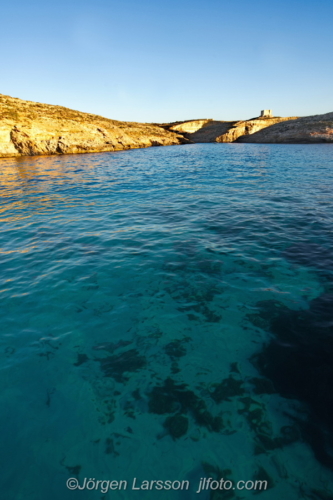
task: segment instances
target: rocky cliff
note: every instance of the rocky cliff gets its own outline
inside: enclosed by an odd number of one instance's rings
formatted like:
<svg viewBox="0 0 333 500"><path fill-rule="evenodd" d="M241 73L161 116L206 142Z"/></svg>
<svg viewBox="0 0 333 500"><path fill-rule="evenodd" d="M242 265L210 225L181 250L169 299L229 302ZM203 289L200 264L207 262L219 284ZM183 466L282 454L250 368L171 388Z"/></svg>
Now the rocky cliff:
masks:
<svg viewBox="0 0 333 500"><path fill-rule="evenodd" d="M333 112L327 114L304 117L281 123L276 124L248 136L244 136L239 138L238 142L257 143L333 143Z"/></svg>
<svg viewBox="0 0 333 500"><path fill-rule="evenodd" d="M300 118L293 117L285 118L260 117L244 121L217 121L209 119L188 120L184 122L175 122L167 124L147 124L117 121L86 113L79 112L59 106L42 104L5 96L0 94L0 157L8 157L28 155L44 155L114 151L126 149L189 143L226 142L289 143L333 142L333 113Z"/></svg>
<svg viewBox="0 0 333 500"><path fill-rule="evenodd" d="M249 120L233 121L217 121L210 119L193 120L184 122L178 122L175 124L163 124L167 129L179 132L192 142L196 143L223 142L235 142L240 137L252 134L262 129L283 121L292 120L297 117L276 117L264 116L262 117L254 118Z"/></svg>
<svg viewBox="0 0 333 500"><path fill-rule="evenodd" d="M218 137L227 132L236 122L218 121L213 120L209 120L205 125L190 133L184 134L188 139L195 143L204 143L217 142Z"/></svg>
<svg viewBox="0 0 333 500"><path fill-rule="evenodd" d="M39 155L102 152L144 147L183 144L191 141L175 131L170 131L156 125L117 121L86 113L75 111L64 107L37 103L0 95L0 157L8 157L28 155Z"/></svg>
<svg viewBox="0 0 333 500"><path fill-rule="evenodd" d="M225 142L234 142L241 137L250 135L255 133L261 130L281 122L292 120L296 119L296 117L277 117L273 118L264 116L248 120L236 122L222 135L216 138L216 142L222 143Z"/></svg>
<svg viewBox="0 0 333 500"><path fill-rule="evenodd" d="M214 120L210 119L200 119L198 120L191 120L175 124L175 125L170 124L169 130L188 134L188 133L192 134L206 126L211 122Z"/></svg>

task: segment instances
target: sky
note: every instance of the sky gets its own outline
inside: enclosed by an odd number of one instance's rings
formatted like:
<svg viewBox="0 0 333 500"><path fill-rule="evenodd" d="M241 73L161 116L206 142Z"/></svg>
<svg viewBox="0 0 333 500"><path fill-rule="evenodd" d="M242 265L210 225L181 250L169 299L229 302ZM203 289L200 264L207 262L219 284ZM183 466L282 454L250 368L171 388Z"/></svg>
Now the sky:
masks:
<svg viewBox="0 0 333 500"><path fill-rule="evenodd" d="M147 122L168 122L204 118L223 120L248 119L259 115L262 109L272 109L275 116L305 116L333 111L333 0L237 0L170 0L166 1L130 0L60 0L56 2L18 0L1 4L0 56L0 93L27 100L59 105L119 120Z"/></svg>

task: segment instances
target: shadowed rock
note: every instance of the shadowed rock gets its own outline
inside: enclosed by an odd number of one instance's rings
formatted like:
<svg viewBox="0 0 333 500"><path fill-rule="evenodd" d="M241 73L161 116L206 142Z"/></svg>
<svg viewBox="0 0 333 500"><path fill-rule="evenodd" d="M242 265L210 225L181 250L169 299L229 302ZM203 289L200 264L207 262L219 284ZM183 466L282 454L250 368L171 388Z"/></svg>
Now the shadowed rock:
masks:
<svg viewBox="0 0 333 500"><path fill-rule="evenodd" d="M325 465L333 469L333 313L333 294L325 294L311 301L309 309L304 311L297 311L280 308L271 314L270 329L275 337L263 350L257 358L256 363L262 373L273 382L274 387L283 397L297 399L307 405L308 411L308 420L300 419L299 423L302 429L304 439L311 445L318 460ZM265 313L265 305L261 302L260 309Z"/></svg>
<svg viewBox="0 0 333 500"><path fill-rule="evenodd" d="M179 438L187 433L188 427L188 418L182 415L176 415L172 416L169 416L164 423L164 427L168 430L169 434L175 439Z"/></svg>
<svg viewBox="0 0 333 500"><path fill-rule="evenodd" d="M232 125L231 128L222 135L216 139L216 142L223 143L236 142L239 138L243 138L245 136L251 135L261 130L272 126L278 123L287 121L291 120L296 117L285 117L287 118L279 117L272 118L270 117L259 117L253 119L242 121L237 122Z"/></svg>
<svg viewBox="0 0 333 500"><path fill-rule="evenodd" d="M327 114L310 116L291 120L287 122L274 124L270 127L255 133L249 136L244 136L239 139L239 142L254 143L333 143L333 112L327 113Z"/></svg>

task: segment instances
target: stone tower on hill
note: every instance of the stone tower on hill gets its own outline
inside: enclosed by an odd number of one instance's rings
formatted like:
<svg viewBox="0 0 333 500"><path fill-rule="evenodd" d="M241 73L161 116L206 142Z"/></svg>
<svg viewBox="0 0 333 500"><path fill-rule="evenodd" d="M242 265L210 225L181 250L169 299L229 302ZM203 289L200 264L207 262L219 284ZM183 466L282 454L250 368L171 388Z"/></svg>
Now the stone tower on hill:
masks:
<svg viewBox="0 0 333 500"><path fill-rule="evenodd" d="M262 110L261 113L261 117L273 117L273 115L272 110Z"/></svg>

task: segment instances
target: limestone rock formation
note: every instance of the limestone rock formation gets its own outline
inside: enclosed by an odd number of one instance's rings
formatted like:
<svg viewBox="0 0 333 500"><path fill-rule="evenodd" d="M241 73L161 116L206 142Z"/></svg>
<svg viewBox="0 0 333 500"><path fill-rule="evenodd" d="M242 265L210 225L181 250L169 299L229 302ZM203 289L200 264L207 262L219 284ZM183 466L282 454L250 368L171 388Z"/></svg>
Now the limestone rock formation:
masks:
<svg viewBox="0 0 333 500"><path fill-rule="evenodd" d="M207 143L216 142L219 137L227 132L236 122L220 121L211 120L201 128L192 133L188 133L184 136L191 140L191 142L198 143Z"/></svg>
<svg viewBox="0 0 333 500"><path fill-rule="evenodd" d="M198 120L191 120L184 122L176 123L176 124L169 127L169 131L170 130L182 133L188 133L192 134L204 127L205 127L213 121L212 119L200 119Z"/></svg>
<svg viewBox="0 0 333 500"><path fill-rule="evenodd" d="M330 113L299 118L285 122L276 124L248 136L242 136L237 142L258 143L333 143L333 112Z"/></svg>
<svg viewBox="0 0 333 500"><path fill-rule="evenodd" d="M274 124L295 119L295 117L289 117L285 118L279 117L272 118L264 116L244 121L235 122L225 133L220 136L216 138L216 142L222 143L223 142L229 143L230 142L234 142L241 137L253 134L265 128L270 127Z"/></svg>
<svg viewBox="0 0 333 500"><path fill-rule="evenodd" d="M180 134L155 125L111 120L96 115L75 111L64 107L37 103L7 96L0 95L0 157L8 157L28 155L39 155L102 152L153 146L174 145L191 142Z"/></svg>
<svg viewBox="0 0 333 500"><path fill-rule="evenodd" d="M117 121L86 113L79 112L59 106L36 103L6 96L0 94L0 157L8 157L28 155L44 155L115 151L119 150L155 146L213 142L224 143L235 142L280 143L333 142L333 113L300 118L292 117L285 118L269 116L268 109L261 117L239 121L216 121L212 119L202 119L160 124L149 124Z"/></svg>
<svg viewBox="0 0 333 500"><path fill-rule="evenodd" d="M269 127L282 121L295 119L297 117L288 117L284 118L280 117L272 117L268 114L261 117L255 118L249 120L233 121L217 121L210 119L193 120L184 122L176 122L173 124L163 124L162 126L169 130L176 131L184 135L184 137L195 143L228 142L235 142L240 137L245 135L252 134L266 127Z"/></svg>

